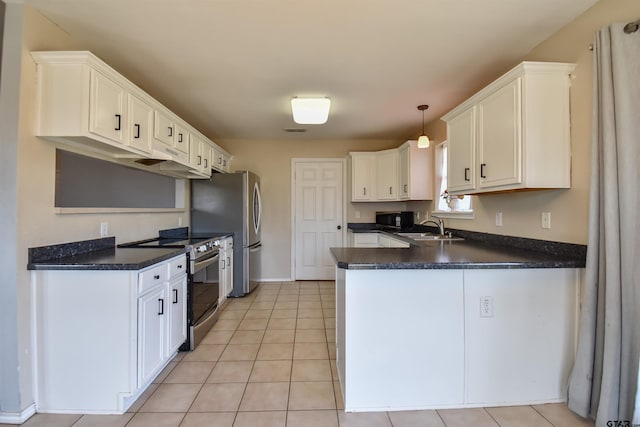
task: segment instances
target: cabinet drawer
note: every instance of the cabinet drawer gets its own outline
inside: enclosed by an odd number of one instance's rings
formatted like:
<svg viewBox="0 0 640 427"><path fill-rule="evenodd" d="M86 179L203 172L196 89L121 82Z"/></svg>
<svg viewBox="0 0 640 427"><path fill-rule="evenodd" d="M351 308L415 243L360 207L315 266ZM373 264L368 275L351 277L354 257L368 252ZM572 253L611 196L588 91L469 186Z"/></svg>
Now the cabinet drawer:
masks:
<svg viewBox="0 0 640 427"><path fill-rule="evenodd" d="M168 275L170 280L171 279L182 274L186 274L187 268L187 263L186 256L181 256L170 261L169 260L169 265L168 269L169 269Z"/></svg>
<svg viewBox="0 0 640 427"><path fill-rule="evenodd" d="M165 263L152 267L139 273L138 278L138 292L141 294L155 286L163 282L166 282L168 278L168 272L167 265L168 264Z"/></svg>

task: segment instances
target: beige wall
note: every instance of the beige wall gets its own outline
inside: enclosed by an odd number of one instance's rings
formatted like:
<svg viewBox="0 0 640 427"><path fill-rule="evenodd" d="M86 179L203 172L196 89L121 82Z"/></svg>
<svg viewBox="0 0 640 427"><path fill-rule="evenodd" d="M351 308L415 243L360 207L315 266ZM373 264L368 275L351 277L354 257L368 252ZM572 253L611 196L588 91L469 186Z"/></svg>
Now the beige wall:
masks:
<svg viewBox="0 0 640 427"><path fill-rule="evenodd" d="M576 63L572 81L571 98L572 188L567 190L549 190L473 197L475 220L448 220L447 225L456 228L515 236L583 244L587 244L588 199L589 183L589 159L591 127L592 53L589 48L596 30L615 22L626 22L640 18L640 2L636 0L601 0L589 10L534 49L521 60L569 62ZM446 139L446 127L443 121L436 121L427 127L430 136L439 141ZM552 228L548 230L540 227L540 215L544 210L552 213ZM495 215L498 211L503 213L503 227L495 227Z"/></svg>

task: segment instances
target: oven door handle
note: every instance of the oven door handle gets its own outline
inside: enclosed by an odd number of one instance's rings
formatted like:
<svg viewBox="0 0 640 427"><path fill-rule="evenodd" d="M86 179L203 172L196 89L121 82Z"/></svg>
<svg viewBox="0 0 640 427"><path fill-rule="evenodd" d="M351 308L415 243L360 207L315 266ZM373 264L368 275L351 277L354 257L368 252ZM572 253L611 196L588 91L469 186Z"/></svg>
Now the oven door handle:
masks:
<svg viewBox="0 0 640 427"><path fill-rule="evenodd" d="M215 255L204 260L197 262L195 262L194 267L194 272L196 272L208 266L217 262L218 262L219 257L219 253Z"/></svg>

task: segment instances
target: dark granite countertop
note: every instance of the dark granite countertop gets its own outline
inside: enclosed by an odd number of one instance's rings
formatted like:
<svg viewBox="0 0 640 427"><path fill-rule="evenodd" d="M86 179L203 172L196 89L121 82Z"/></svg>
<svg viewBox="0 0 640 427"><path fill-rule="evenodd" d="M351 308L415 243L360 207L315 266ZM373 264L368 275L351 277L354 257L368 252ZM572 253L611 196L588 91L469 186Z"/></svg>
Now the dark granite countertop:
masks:
<svg viewBox="0 0 640 427"><path fill-rule="evenodd" d="M584 268L586 260L586 246L566 243L554 242L455 230L451 230L453 234L465 238L461 241L412 241L411 248L332 248L331 252L339 268L350 269L503 269L526 268ZM374 224L360 225L349 224L349 230L356 232L387 232L376 228Z"/></svg>
<svg viewBox="0 0 640 427"><path fill-rule="evenodd" d="M27 270L139 270L187 252L184 248L115 248L115 237L99 239L33 248L29 248L29 262L27 266Z"/></svg>

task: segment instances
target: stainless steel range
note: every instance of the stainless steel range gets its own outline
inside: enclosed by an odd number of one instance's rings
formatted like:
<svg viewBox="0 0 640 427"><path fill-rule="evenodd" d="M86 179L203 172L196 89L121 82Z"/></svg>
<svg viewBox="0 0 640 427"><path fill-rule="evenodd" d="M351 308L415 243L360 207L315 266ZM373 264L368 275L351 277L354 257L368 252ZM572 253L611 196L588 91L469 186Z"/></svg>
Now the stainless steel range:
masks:
<svg viewBox="0 0 640 427"><path fill-rule="evenodd" d="M228 236L228 234L212 235L189 235L187 227L159 231L159 237L120 245L118 247L137 248L150 248L154 247L175 248L186 248L188 261L187 324L187 340L180 349L185 350L193 350L209 331L217 319L218 313L218 303L220 295L219 256L220 238Z"/></svg>

